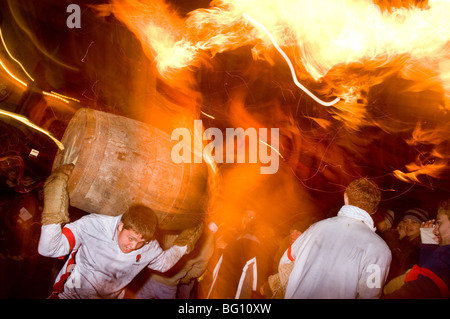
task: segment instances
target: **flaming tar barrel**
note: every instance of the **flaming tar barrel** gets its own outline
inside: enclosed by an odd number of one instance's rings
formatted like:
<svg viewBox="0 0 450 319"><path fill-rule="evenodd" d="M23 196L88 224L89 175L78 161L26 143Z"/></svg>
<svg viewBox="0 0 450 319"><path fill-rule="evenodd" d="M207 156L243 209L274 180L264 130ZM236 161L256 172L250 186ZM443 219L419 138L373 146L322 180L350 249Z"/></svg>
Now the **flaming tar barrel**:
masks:
<svg viewBox="0 0 450 319"><path fill-rule="evenodd" d="M174 143L166 133L152 126L125 117L90 109L80 109L70 121L62 139L65 149L57 153L53 164L53 168L65 163L74 163L75 167L68 182L70 205L86 212L116 216L124 212L128 206L134 203L144 204L152 208L158 216L159 227L166 230L179 230L193 226L204 218L207 196L208 170L205 163L175 164L171 158L171 151Z"/></svg>

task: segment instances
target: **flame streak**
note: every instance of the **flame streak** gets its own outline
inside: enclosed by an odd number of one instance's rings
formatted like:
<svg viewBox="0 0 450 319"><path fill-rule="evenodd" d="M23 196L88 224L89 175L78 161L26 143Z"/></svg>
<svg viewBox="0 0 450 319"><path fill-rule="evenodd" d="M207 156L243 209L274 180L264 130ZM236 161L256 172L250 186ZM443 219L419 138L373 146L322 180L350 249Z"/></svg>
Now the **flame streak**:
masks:
<svg viewBox="0 0 450 319"><path fill-rule="evenodd" d="M47 131L36 125L27 119L26 117L10 112L0 109L0 115L3 115L12 118L21 122L29 127L30 127L44 134L50 138L51 140L55 142L55 143L61 151L64 150L64 145Z"/></svg>
<svg viewBox="0 0 450 319"><path fill-rule="evenodd" d="M0 60L0 64L7 74L16 81L23 86L27 87L27 83L26 83L18 78L11 72L9 70L5 65L1 59Z"/></svg>
<svg viewBox="0 0 450 319"><path fill-rule="evenodd" d="M334 100L330 102L326 102L322 100L317 97L310 91L298 81L295 70L289 58L285 53L279 46L274 38L268 29L263 25L251 17L246 13L242 15L253 24L258 27L262 29L268 36L277 50L283 57L287 63L290 69L293 80L297 87L304 91L304 92L318 103L324 106L331 106L339 102L340 98L338 97L334 99Z"/></svg>
<svg viewBox="0 0 450 319"><path fill-rule="evenodd" d="M34 79L26 70L20 61L17 60L10 52L4 40L3 33L2 34L2 30L0 27L0 38L5 49L8 54L12 60L16 62L21 68L31 81L34 81Z"/></svg>

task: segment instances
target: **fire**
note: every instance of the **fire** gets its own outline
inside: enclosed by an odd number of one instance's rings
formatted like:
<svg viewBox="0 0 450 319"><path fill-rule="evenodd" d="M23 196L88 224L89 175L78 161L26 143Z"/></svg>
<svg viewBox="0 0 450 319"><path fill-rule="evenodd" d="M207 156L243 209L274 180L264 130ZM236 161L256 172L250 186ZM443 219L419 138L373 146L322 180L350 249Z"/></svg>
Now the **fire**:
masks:
<svg viewBox="0 0 450 319"><path fill-rule="evenodd" d="M159 65L160 72L170 68L187 67L195 62L200 50L209 51L212 55L241 46L252 44L260 58L275 45L267 37L265 31L253 27L247 23L245 15L250 16L270 30L278 45L294 49L296 65L304 65L309 74L317 80L323 77L334 65L359 61L363 59L389 59L407 53L414 59L431 58L447 58L445 48L450 36L450 24L446 16L442 14L450 9L450 2L441 0L429 1L429 7L425 10L419 7L397 8L392 11L382 11L379 6L368 0L344 0L332 1L328 0L308 1L289 0L279 1L231 0L213 1L210 9L198 9L189 13L189 17L184 20L169 10L166 4L153 1L117 1L113 2L113 12L119 19L124 21L139 37L146 48L151 50Z"/></svg>
<svg viewBox="0 0 450 319"><path fill-rule="evenodd" d="M405 88L412 93L430 90L441 96L437 104L422 107L434 108L445 117L449 110L450 82L449 44L450 36L450 21L445 13L450 11L450 1L440 0L431 0L417 4L413 1L399 1L395 2L360 0L324 0L310 1L288 0L281 1L241 0L216 0L211 2L209 8L199 8L182 16L163 1L113 0L108 9L137 36L148 56L154 61L160 76L171 86L178 87L182 81L183 70L193 70L208 66L217 54L249 46L254 59L268 62L272 66L277 66L282 55L291 72L293 82L316 102L325 107L324 112L329 114L324 118L310 117L324 129L329 129L334 121L340 121L347 132L357 132L366 127L375 127L389 134L401 132L412 131L411 127L402 127L374 117L368 97L369 91L392 77L415 83ZM428 142L441 160L431 166L423 161L405 166L410 172L405 174L396 169L393 176L414 182L423 174L437 177L444 170L450 154L438 151L447 135L448 128L445 123L439 123L443 128L438 130L441 134Z"/></svg>
<svg viewBox="0 0 450 319"><path fill-rule="evenodd" d="M184 31L184 23L168 5L162 1L128 1L114 0L111 7L107 6L99 7L105 14L111 10L117 18L126 24L142 42L144 50L148 55L156 60L158 70L162 75L173 69L177 69L189 66L196 57L198 53L198 48L188 40Z"/></svg>

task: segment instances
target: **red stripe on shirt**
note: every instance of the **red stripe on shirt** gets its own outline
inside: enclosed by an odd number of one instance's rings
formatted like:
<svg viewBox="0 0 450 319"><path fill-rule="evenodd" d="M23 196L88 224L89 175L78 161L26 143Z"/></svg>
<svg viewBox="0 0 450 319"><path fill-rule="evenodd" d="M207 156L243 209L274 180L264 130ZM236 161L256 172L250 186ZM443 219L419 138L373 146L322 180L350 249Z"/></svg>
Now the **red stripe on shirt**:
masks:
<svg viewBox="0 0 450 319"><path fill-rule="evenodd" d="M69 260L67 264L66 271L65 273L61 275L60 280L54 284L54 286L52 295L58 295L59 293L64 291L64 286L67 279L69 277L74 265L75 265L75 257L76 251L74 251L71 255Z"/></svg>
<svg viewBox="0 0 450 319"><path fill-rule="evenodd" d="M66 237L69 243L70 249L71 251L75 246L76 242L75 237L73 233L69 228L65 227L62 230L62 234Z"/></svg>
<svg viewBox="0 0 450 319"><path fill-rule="evenodd" d="M414 281L417 280L418 276L421 275L427 277L433 281L437 286L441 292L441 293L444 298L448 298L450 295L449 289L445 282L438 276L432 271L428 269L423 267L419 267L418 265L414 265L412 269L408 273L404 281L405 283L410 281Z"/></svg>
<svg viewBox="0 0 450 319"><path fill-rule="evenodd" d="M289 260L293 261L296 259L292 256L291 251L292 246L289 246L288 250L287 251L287 258L288 256Z"/></svg>

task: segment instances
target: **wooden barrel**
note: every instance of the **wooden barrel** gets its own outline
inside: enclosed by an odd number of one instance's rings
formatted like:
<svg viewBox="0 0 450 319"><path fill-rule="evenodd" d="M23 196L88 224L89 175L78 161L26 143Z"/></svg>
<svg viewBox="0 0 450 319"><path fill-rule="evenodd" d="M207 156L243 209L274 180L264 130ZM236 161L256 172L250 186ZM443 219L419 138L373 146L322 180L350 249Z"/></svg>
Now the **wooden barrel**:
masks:
<svg viewBox="0 0 450 319"><path fill-rule="evenodd" d="M79 109L70 121L62 139L65 149L57 153L53 164L53 168L65 163L74 163L75 167L68 182L70 205L86 212L117 216L125 211L131 204L138 203L151 207L157 213L160 228L167 230L181 230L196 224L203 219L206 213L205 209L208 198L208 170L205 163L195 164L184 163L178 164L174 163L171 158L172 147L175 143L168 134L150 125L121 116L90 109Z"/></svg>

